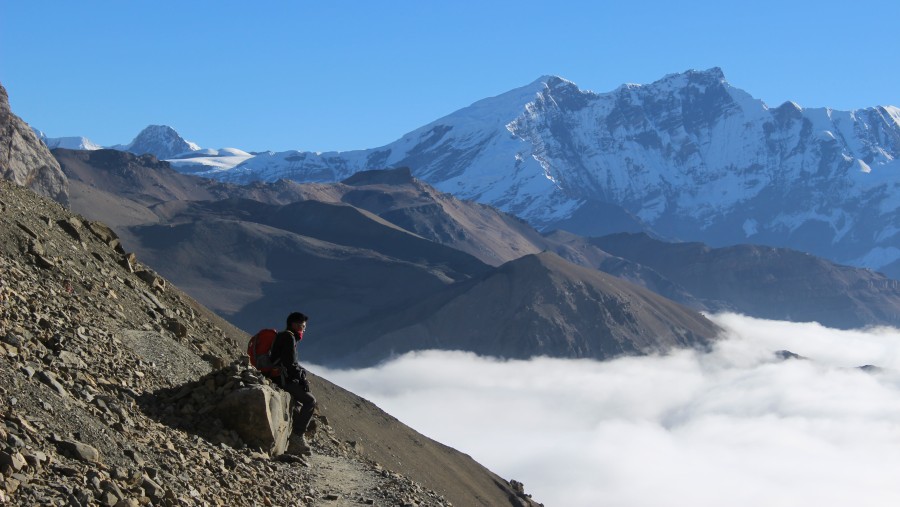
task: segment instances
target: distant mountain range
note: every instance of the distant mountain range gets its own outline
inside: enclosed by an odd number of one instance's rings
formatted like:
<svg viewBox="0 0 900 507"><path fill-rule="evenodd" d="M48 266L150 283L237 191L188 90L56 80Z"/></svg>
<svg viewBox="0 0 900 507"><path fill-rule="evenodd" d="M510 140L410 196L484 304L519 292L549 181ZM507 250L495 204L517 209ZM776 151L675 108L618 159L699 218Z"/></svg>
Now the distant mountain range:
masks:
<svg viewBox="0 0 900 507"><path fill-rule="evenodd" d="M608 94L585 91L560 77L546 76L529 85L474 104L424 126L383 147L339 153L287 152L237 155L219 150L173 154L170 147L179 143L167 141L158 146L131 143L170 161L176 169L230 182L274 181L285 178L301 182L337 182L363 170L407 166L415 177L461 199L476 200L521 217L540 230L563 229L590 237L619 232L646 232L658 238L703 242L716 247L750 242L809 252L841 263L880 270L900 279L900 150L900 108L886 106L855 110L805 109L790 101L774 108L728 84L719 68L670 75L648 85L624 85Z"/></svg>
<svg viewBox="0 0 900 507"><path fill-rule="evenodd" d="M900 324L900 283L864 269L842 267L800 252L747 245L717 249L698 244L661 242L640 234L587 238L560 231L543 235L520 219L487 206L446 195L413 177L408 169L364 171L338 183L257 182L244 187L178 173L151 155L138 156L113 150L79 151L59 149L53 151L68 177L72 208L89 218L111 224L137 256L231 322L248 331L280 321L287 312L299 307L315 316L315 333L304 348L309 358L325 363L351 365L368 364L406 351L427 348L459 349L506 357L552 356L601 358L709 343L719 331L696 311L729 310L772 319L815 320L834 327Z"/></svg>
<svg viewBox="0 0 900 507"><path fill-rule="evenodd" d="M507 357L526 357L542 354L564 357L611 357L622 354L660 350L679 345L703 345L715 338L719 329L696 312L633 284L584 267L587 282L550 274L534 278L531 270L514 270L512 275L497 275L525 288L520 298L499 294L490 274L508 272L511 260L538 253L545 240L524 222L477 203L467 203L438 192L411 177L408 171L370 171L338 184L260 184L240 187L177 173L150 155L138 156L111 150L79 151L53 150L69 178L72 206L87 217L110 223L139 258L238 326L248 330L277 325L289 311L299 308L315 317L315 330L305 347L308 359L329 364L371 364L399 352L435 347L470 350ZM489 298L497 311L534 325L529 338L541 344L522 348L523 328L511 326L479 344L447 341L437 328L411 341L397 341L389 335L399 323L410 327L433 317L434 301L455 301L447 308L459 308L462 323L475 324L475 310L498 325L494 311L484 313ZM575 266L550 253L549 265ZM478 298L460 287L476 283ZM570 302L565 294L577 290L578 298ZM590 331L598 326L607 330L603 336ZM607 312L621 321L606 321ZM569 307L576 302L583 312Z"/></svg>

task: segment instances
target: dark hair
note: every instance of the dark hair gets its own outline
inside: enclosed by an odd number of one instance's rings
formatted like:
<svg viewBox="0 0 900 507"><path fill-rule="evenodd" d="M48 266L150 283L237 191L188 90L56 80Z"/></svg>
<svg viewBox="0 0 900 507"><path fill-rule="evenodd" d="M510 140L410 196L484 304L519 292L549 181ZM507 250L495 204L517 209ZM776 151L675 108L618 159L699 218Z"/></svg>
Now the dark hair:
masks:
<svg viewBox="0 0 900 507"><path fill-rule="evenodd" d="M307 322L309 317L304 314L299 312L293 312L287 317L286 324L286 328L290 328L293 323L298 322Z"/></svg>

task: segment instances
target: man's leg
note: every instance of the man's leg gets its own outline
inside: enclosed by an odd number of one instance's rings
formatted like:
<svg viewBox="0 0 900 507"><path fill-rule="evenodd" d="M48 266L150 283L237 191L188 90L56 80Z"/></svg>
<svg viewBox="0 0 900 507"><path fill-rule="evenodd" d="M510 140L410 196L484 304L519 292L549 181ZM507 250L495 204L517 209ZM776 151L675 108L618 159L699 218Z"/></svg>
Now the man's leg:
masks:
<svg viewBox="0 0 900 507"><path fill-rule="evenodd" d="M293 431L301 436L306 432L314 412L316 401L312 394L301 389L301 392L297 394L291 393L294 400L294 406L295 416L293 420ZM301 403L300 407L296 406Z"/></svg>
<svg viewBox="0 0 900 507"><path fill-rule="evenodd" d="M283 387L292 397L293 426L292 430L291 441L287 452L291 454L307 454L311 451L305 440L304 434L311 420L316 404L316 399L299 384L290 383Z"/></svg>

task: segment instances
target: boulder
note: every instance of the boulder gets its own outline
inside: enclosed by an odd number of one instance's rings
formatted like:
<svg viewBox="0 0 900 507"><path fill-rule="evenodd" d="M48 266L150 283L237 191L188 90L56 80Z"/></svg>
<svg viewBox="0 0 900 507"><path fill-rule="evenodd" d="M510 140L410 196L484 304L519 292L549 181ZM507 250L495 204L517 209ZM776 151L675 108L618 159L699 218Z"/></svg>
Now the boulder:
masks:
<svg viewBox="0 0 900 507"><path fill-rule="evenodd" d="M61 453L78 460L90 463L99 463L101 459L99 451L94 447L84 443L72 440L62 440L57 442L57 446Z"/></svg>
<svg viewBox="0 0 900 507"><path fill-rule="evenodd" d="M217 405L216 414L227 427L235 431L248 446L257 447L269 452L273 457L285 453L291 431L291 401L289 393L264 385L254 385L230 393Z"/></svg>

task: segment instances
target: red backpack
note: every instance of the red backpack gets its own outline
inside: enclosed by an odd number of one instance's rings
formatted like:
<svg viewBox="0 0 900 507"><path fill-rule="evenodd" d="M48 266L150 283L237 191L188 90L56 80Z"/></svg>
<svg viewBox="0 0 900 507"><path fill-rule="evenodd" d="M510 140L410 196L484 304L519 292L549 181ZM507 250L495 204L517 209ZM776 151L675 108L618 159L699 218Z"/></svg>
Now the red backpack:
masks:
<svg viewBox="0 0 900 507"><path fill-rule="evenodd" d="M267 328L259 331L251 337L248 343L247 351L252 365L265 374L272 377L276 377L280 375L280 369L274 365L271 356L271 350L278 332L274 329Z"/></svg>

